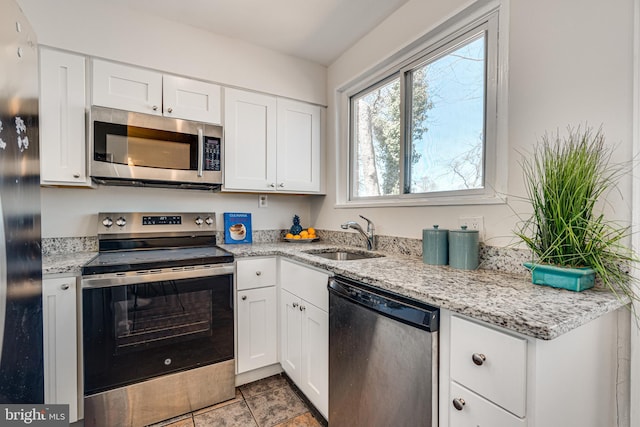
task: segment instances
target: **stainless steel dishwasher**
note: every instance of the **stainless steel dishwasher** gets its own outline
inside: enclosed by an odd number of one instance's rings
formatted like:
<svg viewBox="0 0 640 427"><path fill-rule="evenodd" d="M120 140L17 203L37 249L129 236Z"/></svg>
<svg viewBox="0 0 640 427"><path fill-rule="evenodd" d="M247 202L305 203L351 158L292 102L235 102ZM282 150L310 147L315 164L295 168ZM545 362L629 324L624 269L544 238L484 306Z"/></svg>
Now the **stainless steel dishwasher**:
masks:
<svg viewBox="0 0 640 427"><path fill-rule="evenodd" d="M439 312L438 308L335 275L329 282L329 426L334 427L386 427L390 426L399 427L437 426L438 420L438 340Z"/></svg>

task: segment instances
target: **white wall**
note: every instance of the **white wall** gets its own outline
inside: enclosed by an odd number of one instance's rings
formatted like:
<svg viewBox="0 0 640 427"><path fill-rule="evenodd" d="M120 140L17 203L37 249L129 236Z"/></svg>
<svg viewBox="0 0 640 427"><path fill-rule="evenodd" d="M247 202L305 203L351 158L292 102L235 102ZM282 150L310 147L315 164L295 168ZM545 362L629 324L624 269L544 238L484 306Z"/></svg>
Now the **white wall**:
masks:
<svg viewBox="0 0 640 427"><path fill-rule="evenodd" d="M220 193L192 190L119 187L100 187L96 189L42 188L41 196L42 208L42 237L72 237L95 236L97 232L97 212L119 212L136 211L159 212L216 212L218 231L223 229L223 212L252 212L252 226L254 230L269 230L290 228L294 214L301 216L301 223L306 227L310 226L309 196L268 195L268 208L258 208L258 195L250 194L245 195Z"/></svg>
<svg viewBox="0 0 640 427"><path fill-rule="evenodd" d="M76 52L216 82L226 85L242 87L319 104L326 104L326 67L232 39L211 34L198 29L110 6L107 2L95 0L17 0L36 31L40 44ZM42 188L42 237L67 237L96 235L97 212L104 211L214 211L218 213L218 226L221 230L222 212L251 212L254 230L289 228L293 214L300 215L304 226L311 226L308 197L270 195L267 208L258 208L258 195L249 195L166 189L100 187L94 190L80 189Z"/></svg>
<svg viewBox="0 0 640 427"><path fill-rule="evenodd" d="M602 124L608 143L618 145L615 155L618 162L631 158L632 114L632 74L633 0L617 0L610 2L595 0L543 0L534 2L510 0L508 141L509 145L508 182L509 205L439 207L335 208L336 146L347 142L336 137L336 89L348 82L427 32L446 17L452 15L470 2L459 0L446 2L411 0L339 58L328 70L328 152L327 187L330 194L324 199L312 200L313 221L320 228L337 230L342 221L358 219L357 214L363 214L374 221L377 233L421 239L421 230L438 223L442 228L458 227L459 216L484 216L486 241L490 245L503 246L516 241L512 238L517 218L514 212L527 214L528 206L517 202L517 196L524 194L519 166L520 152L528 150L545 131L564 130L566 126L588 123L597 127ZM608 213L612 219L631 221L631 178L625 178L620 186L620 193L611 195Z"/></svg>

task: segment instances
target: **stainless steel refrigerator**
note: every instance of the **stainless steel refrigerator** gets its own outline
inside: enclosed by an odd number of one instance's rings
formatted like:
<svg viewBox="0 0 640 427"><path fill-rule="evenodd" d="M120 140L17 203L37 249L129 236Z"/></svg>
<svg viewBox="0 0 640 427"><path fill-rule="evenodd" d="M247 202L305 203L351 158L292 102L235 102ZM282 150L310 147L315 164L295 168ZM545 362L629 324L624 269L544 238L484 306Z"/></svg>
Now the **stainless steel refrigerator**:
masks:
<svg viewBox="0 0 640 427"><path fill-rule="evenodd" d="M42 320L42 280L39 169L38 94L37 42L34 32L17 4L14 0L0 0L0 224L0 403L44 403Z"/></svg>

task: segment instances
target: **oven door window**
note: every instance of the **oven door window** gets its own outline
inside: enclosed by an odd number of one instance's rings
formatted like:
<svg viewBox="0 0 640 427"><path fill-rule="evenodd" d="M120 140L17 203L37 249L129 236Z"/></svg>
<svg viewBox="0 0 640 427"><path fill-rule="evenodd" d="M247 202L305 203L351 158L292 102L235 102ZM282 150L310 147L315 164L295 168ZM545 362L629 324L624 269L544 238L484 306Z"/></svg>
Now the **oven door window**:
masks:
<svg viewBox="0 0 640 427"><path fill-rule="evenodd" d="M134 383L157 376L231 359L234 357L232 275L210 277L169 281L162 281L132 285L83 290L83 324L85 381L85 394L88 395Z"/></svg>
<svg viewBox="0 0 640 427"><path fill-rule="evenodd" d="M198 135L159 130L94 121L94 160L131 166L136 166L182 170L198 170Z"/></svg>

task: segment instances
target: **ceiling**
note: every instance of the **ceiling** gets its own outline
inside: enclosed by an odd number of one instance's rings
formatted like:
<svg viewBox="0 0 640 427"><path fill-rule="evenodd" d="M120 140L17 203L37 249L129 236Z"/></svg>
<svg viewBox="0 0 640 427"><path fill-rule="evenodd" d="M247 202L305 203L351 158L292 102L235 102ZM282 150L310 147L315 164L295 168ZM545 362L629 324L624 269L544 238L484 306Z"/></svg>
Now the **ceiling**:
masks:
<svg viewBox="0 0 640 427"><path fill-rule="evenodd" d="M238 39L328 66L357 41L409 0L145 0L111 0L116 4L206 30L218 34Z"/></svg>

